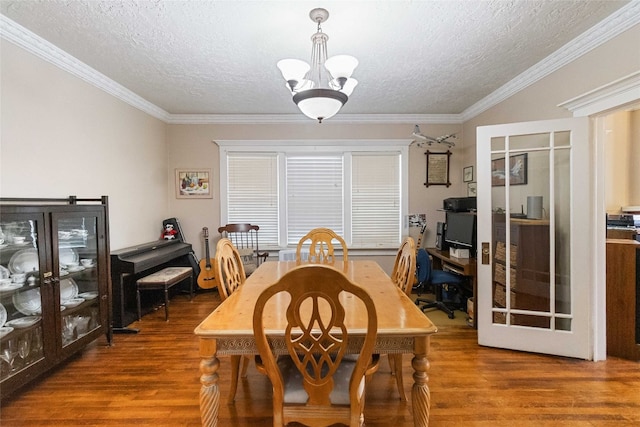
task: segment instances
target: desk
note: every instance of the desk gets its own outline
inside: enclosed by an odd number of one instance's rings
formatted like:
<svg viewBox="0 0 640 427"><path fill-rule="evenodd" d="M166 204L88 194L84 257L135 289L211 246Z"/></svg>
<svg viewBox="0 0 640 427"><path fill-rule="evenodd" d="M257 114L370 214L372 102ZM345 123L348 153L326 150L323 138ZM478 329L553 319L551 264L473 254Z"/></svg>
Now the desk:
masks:
<svg viewBox="0 0 640 427"><path fill-rule="evenodd" d="M473 300L474 308L474 328L477 328L477 320L478 316L477 303L477 273L476 258L459 258L451 256L448 250L440 250L436 248L426 248L427 253L431 255L433 259L433 269L439 269L450 270L458 274L469 277L472 282Z"/></svg>
<svg viewBox="0 0 640 427"><path fill-rule="evenodd" d="M429 426L430 395L427 372L429 364L427 358L431 336L438 330L403 291L397 288L378 264L374 261L358 260L349 261L346 274L350 280L364 285L374 301L378 317L377 339L374 353L384 354L395 353L414 353L412 362L414 383L412 389L412 405L415 426ZM220 363L218 355L258 355L253 334L253 308L260 293L297 265L295 261L269 261L261 264L245 283L210 314L194 331L199 338L201 362L200 366L201 378L200 407L203 426L217 426L220 397L217 371ZM281 309L274 313L267 329L284 330L285 320L280 317L285 312ZM347 324L348 328L363 328L365 324L357 313L351 313L352 324ZM343 270L343 261L336 261L335 268ZM282 354L286 354L286 348L282 348Z"/></svg>

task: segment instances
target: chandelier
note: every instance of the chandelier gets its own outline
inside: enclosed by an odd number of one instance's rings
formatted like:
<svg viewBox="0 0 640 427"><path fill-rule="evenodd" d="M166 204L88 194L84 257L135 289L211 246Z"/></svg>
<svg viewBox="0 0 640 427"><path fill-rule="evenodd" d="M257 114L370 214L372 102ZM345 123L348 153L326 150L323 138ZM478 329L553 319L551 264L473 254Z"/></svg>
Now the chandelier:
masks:
<svg viewBox="0 0 640 427"><path fill-rule="evenodd" d="M357 58L347 55L337 55L327 59L327 44L328 36L322 32L321 23L325 22L329 16L328 11L322 8L315 8L309 14L311 20L317 23L317 32L311 36L312 46L311 65L299 59L284 59L279 61L277 65L287 83L287 87L293 95L293 100L303 114L312 119L316 119L320 122L335 115L347 101L358 82L350 77L358 64Z"/></svg>

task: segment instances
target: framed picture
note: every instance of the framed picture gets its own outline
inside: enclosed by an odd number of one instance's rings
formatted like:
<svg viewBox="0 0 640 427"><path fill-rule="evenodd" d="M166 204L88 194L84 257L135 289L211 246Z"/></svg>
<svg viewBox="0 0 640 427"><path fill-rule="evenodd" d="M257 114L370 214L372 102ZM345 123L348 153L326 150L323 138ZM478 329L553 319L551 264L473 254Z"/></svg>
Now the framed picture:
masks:
<svg viewBox="0 0 640 427"><path fill-rule="evenodd" d="M463 182L469 182L473 181L473 166L468 166L464 168L463 169Z"/></svg>
<svg viewBox="0 0 640 427"><path fill-rule="evenodd" d="M210 182L211 173L210 169L175 169L176 198L192 199L205 198L213 198L212 194Z"/></svg>
<svg viewBox="0 0 640 427"><path fill-rule="evenodd" d="M475 182L469 182L467 185L467 196L470 197L477 197L477 183Z"/></svg>
<svg viewBox="0 0 640 427"><path fill-rule="evenodd" d="M527 184L527 175L528 171L527 158L527 153L516 155L509 156L509 166L507 171L505 168L505 158L493 159L491 163L492 182L492 186L504 186L505 184L506 173L508 172L510 185L522 185Z"/></svg>
<svg viewBox="0 0 640 427"><path fill-rule="evenodd" d="M451 151L443 152L433 152L427 151L426 153L427 159L426 178L425 186L428 187L431 185L446 185L448 188L451 184L449 181L449 160L451 155Z"/></svg>

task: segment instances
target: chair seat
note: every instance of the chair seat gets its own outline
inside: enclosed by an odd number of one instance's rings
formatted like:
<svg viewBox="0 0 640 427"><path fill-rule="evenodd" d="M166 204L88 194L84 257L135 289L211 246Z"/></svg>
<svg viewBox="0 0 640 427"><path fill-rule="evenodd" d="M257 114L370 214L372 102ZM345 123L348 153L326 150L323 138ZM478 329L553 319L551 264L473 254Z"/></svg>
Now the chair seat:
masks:
<svg viewBox="0 0 640 427"><path fill-rule="evenodd" d="M162 288L165 286L175 284L183 280L192 275L192 267L168 267L137 280L137 286L147 288L156 287Z"/></svg>
<svg viewBox="0 0 640 427"><path fill-rule="evenodd" d="M286 356L278 358L277 363L283 377L284 389L284 399L285 403L294 403L302 404L306 403L308 399L308 395L303 386L303 379L294 362L290 357ZM330 395L331 403L337 405L349 405L349 382L358 357L344 357L333 377L335 382L334 387ZM360 395L364 389L364 377L362 378Z"/></svg>
<svg viewBox="0 0 640 427"><path fill-rule="evenodd" d="M430 282L433 284L459 284L464 281L464 277L447 271L441 270L432 270L431 273Z"/></svg>
<svg viewBox="0 0 640 427"><path fill-rule="evenodd" d="M248 276L256 270L257 266L257 261L255 257L255 250L251 248L236 248L241 259L245 272L245 276Z"/></svg>

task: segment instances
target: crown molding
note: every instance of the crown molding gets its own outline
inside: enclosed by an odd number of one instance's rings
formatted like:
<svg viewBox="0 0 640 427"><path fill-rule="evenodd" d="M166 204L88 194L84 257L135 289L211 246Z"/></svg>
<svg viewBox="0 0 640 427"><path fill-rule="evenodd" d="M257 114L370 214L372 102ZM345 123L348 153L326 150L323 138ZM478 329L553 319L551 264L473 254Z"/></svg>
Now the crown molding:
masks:
<svg viewBox="0 0 640 427"><path fill-rule="evenodd" d="M315 150L322 148L333 150L337 147L343 147L347 146L356 147L361 147L365 149L381 148L387 150L391 147L407 147L412 143L412 139L384 139L374 140L368 139L364 140L358 139L333 139L311 140L302 140L296 139L294 140L213 140L212 142L223 148L231 147L235 150L240 150L246 148L254 152L256 147L262 148L269 147L269 151L274 151L274 147L310 147Z"/></svg>
<svg viewBox="0 0 640 427"><path fill-rule="evenodd" d="M75 58L46 40L18 24L0 13L0 37L20 47L42 59L66 71L130 105L154 117L166 122L170 114L139 96L133 92Z"/></svg>
<svg viewBox="0 0 640 427"><path fill-rule="evenodd" d="M599 23L510 81L489 95L467 109L461 114L463 122L471 119L529 86L627 30L640 23L640 2L632 1Z"/></svg>
<svg viewBox="0 0 640 427"><path fill-rule="evenodd" d="M235 115L207 114L170 114L166 122L170 124L307 124L313 121L302 114L263 114L245 115L241 114ZM340 114L330 118L329 123L334 124L411 124L417 123L432 124L462 124L462 117L457 114Z"/></svg>
<svg viewBox="0 0 640 427"><path fill-rule="evenodd" d="M604 113L623 105L637 103L640 98L640 70L629 75L557 105L558 107L565 108L572 112L574 117L581 117Z"/></svg>

